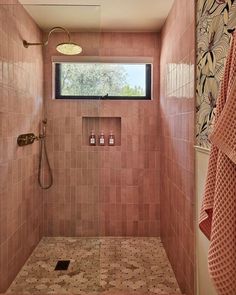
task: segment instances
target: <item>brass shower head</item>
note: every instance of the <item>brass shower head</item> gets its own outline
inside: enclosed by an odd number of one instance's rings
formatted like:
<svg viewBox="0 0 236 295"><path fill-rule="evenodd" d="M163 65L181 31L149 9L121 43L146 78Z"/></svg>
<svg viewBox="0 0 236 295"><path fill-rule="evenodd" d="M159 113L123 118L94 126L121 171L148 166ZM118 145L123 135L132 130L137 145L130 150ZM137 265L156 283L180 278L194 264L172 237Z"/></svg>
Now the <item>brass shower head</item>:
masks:
<svg viewBox="0 0 236 295"><path fill-rule="evenodd" d="M30 46L47 46L49 42L49 39L52 33L58 30L62 30L63 31L67 34L68 38L68 41L66 42L60 43L56 46L56 50L60 53L61 53L65 55L76 55L81 53L82 52L82 48L78 44L71 41L71 39L70 34L68 30L62 27L55 27L51 29L48 34L47 39L45 42L36 43L32 43L28 42L25 40L23 40L23 43L24 47L28 48Z"/></svg>

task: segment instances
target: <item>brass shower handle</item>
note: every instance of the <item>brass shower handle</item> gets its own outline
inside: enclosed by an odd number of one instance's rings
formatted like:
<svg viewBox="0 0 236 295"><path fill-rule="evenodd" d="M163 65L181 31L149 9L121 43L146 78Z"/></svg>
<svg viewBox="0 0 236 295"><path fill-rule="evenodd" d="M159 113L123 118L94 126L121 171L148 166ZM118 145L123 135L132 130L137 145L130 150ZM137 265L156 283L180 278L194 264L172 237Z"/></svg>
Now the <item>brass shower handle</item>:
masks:
<svg viewBox="0 0 236 295"><path fill-rule="evenodd" d="M36 140L40 140L39 139L34 133L30 133L26 134L23 134L19 135L17 139L17 143L19 146L23 146L31 144Z"/></svg>
<svg viewBox="0 0 236 295"><path fill-rule="evenodd" d="M39 137L33 134L32 133L29 137L31 138L29 139L33 141L36 140L38 141L39 139Z"/></svg>

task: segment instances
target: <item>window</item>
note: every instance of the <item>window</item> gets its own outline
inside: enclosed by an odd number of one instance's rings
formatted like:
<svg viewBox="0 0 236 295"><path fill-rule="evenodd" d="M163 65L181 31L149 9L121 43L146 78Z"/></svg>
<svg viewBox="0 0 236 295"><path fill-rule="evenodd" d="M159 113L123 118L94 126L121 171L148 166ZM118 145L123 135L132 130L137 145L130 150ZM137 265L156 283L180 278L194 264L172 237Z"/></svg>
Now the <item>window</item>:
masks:
<svg viewBox="0 0 236 295"><path fill-rule="evenodd" d="M151 64L141 63L114 63L80 62L64 62L58 63L55 64L55 98L58 99L141 99L146 100L151 99Z"/></svg>

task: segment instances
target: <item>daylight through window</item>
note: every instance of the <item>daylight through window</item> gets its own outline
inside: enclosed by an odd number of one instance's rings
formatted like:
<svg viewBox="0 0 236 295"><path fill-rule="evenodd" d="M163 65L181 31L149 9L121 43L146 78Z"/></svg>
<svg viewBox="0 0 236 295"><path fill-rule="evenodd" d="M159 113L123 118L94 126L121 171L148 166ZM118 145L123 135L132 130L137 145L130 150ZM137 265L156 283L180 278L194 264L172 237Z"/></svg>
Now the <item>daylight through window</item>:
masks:
<svg viewBox="0 0 236 295"><path fill-rule="evenodd" d="M83 62L66 63L55 63L55 98L60 99L151 99L151 64L141 63L143 64L113 63L105 63Z"/></svg>

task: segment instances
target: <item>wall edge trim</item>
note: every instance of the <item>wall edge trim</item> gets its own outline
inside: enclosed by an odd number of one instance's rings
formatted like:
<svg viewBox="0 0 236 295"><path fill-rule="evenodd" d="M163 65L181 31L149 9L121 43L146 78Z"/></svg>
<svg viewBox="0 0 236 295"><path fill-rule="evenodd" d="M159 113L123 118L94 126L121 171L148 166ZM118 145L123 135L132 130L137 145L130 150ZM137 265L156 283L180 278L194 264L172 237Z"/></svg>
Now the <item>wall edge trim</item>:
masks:
<svg viewBox="0 0 236 295"><path fill-rule="evenodd" d="M209 148L205 148L200 146L195 145L194 147L196 152L197 151L201 153L208 154L209 156L210 152L210 149Z"/></svg>

